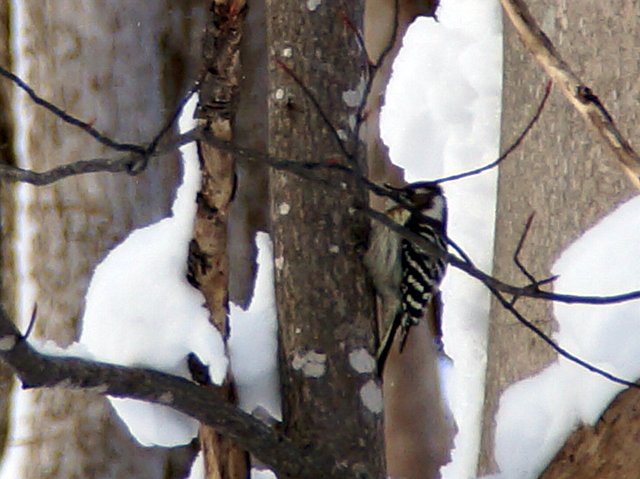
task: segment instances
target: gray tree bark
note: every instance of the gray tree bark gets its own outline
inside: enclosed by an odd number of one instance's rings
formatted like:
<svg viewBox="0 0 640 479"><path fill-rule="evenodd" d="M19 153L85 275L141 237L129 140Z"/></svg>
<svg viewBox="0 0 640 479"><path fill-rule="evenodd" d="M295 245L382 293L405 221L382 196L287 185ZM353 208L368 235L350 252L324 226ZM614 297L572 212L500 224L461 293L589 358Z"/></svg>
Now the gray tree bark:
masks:
<svg viewBox="0 0 640 479"><path fill-rule="evenodd" d="M178 7L168 0L150 3L130 0L111 2L39 1L23 0L21 29L14 32L23 42L22 51L16 52L26 81L45 97L113 138L134 143L149 141L167 119L189 82L195 78L195 63L199 58L202 6L200 1L183 2ZM75 340L81 327L82 301L93 267L119 241L132 229L147 224L167 215L178 173L176 155L170 155L152 163L147 171L135 178L105 174L75 177L54 185L33 190L29 205L29 220L33 226L31 271L28 278L35 286L33 301L38 302L39 318L35 334L64 346ZM161 477L167 473L167 453L137 446L113 414L105 400L97 395L59 390L34 392L29 431L30 439L23 478L40 478ZM43 110L27 102L24 128L26 133L24 165L40 170L81 159L114 154Z"/></svg>
<svg viewBox="0 0 640 479"><path fill-rule="evenodd" d="M535 211L535 218L521 258L529 270L539 279L549 276L552 264L567 246L620 202L633 194L631 187L609 150L599 145L580 117L561 95L554 92L538 124L520 148L501 165L499 176L494 275L508 282L524 284L527 280L517 271L512 256L528 216ZM575 71L597 93L628 138L637 137L640 129L636 120L638 85L634 80L638 75L636 31L638 27L639 8L636 2L629 0L601 3L587 1L559 2L544 0L530 4L532 12L552 42ZM494 301L492 305L489 335L484 417L479 474L495 471L494 452L494 419L501 393L511 384L538 372L556 358L555 354ZM502 143L505 148L524 126L540 97L546 79L543 71L523 46L507 19L504 34L504 65ZM550 303L520 299L517 303L524 315L549 334L555 329ZM576 472L572 477L589 477Z"/></svg>
<svg viewBox="0 0 640 479"><path fill-rule="evenodd" d="M367 281L358 248L366 239L366 220L348 209L356 200L365 201L364 194L348 179L345 188L338 187L345 177L328 174L325 178L337 188L301 179L285 172L272 172L270 176L271 211L279 327L284 430L293 440L310 447L323 446L335 460L336 466L345 461L373 477L383 477L384 467L382 432L382 397L373 366L375 323L373 293ZM339 18L344 14L357 26L362 20L362 2L325 2L317 3L286 0L266 3L268 57L269 153L274 156L306 161L343 161L335 140L309 99L292 79L290 71L311 91L338 131L352 132L348 118L356 112L343 99L343 92L356 89L363 72L365 57L359 48L354 31Z"/></svg>

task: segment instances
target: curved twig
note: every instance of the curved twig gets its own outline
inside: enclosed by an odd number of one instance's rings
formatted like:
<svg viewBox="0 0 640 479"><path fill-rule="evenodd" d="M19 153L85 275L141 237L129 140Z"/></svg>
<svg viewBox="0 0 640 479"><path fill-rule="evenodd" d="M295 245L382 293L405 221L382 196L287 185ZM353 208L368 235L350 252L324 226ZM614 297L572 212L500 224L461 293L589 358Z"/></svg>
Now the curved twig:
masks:
<svg viewBox="0 0 640 479"><path fill-rule="evenodd" d="M490 163L481 167L465 172L453 175L435 180L436 183L443 183L457 180L476 175L493 168L499 165L504 160L517 148L518 148L529 132L538 120L544 108L551 91L552 83L550 80L546 85L544 95L536 111L527 125L518 136L516 139L497 159Z"/></svg>

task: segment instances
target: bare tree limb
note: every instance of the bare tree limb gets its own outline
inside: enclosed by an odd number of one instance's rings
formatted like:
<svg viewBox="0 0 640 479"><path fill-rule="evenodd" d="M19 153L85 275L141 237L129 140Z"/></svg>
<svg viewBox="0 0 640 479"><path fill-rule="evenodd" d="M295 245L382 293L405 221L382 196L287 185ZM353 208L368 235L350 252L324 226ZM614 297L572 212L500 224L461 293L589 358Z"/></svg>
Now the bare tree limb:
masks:
<svg viewBox="0 0 640 479"><path fill-rule="evenodd" d="M43 172L36 172L7 165L0 165L0 178L11 181L21 181L40 186L50 184L70 176L94 172L124 172L136 174L145 169L149 158L159 156L180 146L197 140L204 142L218 149L234 153L239 160L259 161L275 169L288 171L303 178L342 188L347 185L343 180L334 181L314 175L314 169L338 172L353 178L362 186L375 194L388 197L411 210L411 205L407 204L394 188L380 186L370 180L359 171L337 162L302 162L273 157L265 153L238 146L218 138L207 128L200 127L182 135L162 149L157 148L159 143L172 126L189 97L197 88L197 83L180 103L172 116L150 143L148 147L117 143L96 131L89 125L77 119L38 96L24 81L0 67L0 74L10 79L29 94L35 102L43 106L64 120L81 128L102 143L118 151L128 151L126 156L118 158L102 158L78 161ZM394 222L381 213L368 207L357 205L365 214L385 225L430 253L442 258L450 264L482 282L515 317L564 357L595 373L621 384L635 387L634 383L621 379L582 360L562 348L525 318L514 308L515 299L523 296L543 300L579 304L604 305L640 299L640 290L611 296L583 296L542 291L539 287L553 279L538 281L521 268L531 283L524 286L517 286L505 283L479 270L454 242L450 241L463 258L436 250L428 241ZM526 134L537 121L551 89L548 84L544 97L531 121L509 149L494 162L479 169L442 180L448 181L479 173L495 166L520 144ZM318 104L312 101L328 128L335 134L342 152L353 165L354 158L350 156L335 129ZM580 91L582 96L590 98L607 120L613 121L599 101L588 89ZM286 67L286 72L298 85L303 86L295 74ZM516 251L521 249L530 224L529 221ZM500 293L512 295L513 299L509 303ZM311 92L303 88L306 95L313 100Z"/></svg>
<svg viewBox="0 0 640 479"><path fill-rule="evenodd" d="M212 386L200 386L186 379L147 369L123 367L76 358L44 355L32 348L7 316L4 310L0 308L0 358L13 368L25 388L58 387L94 390L106 395L136 399L168 406L216 428L220 433L236 441L242 448L250 451L267 464L281 477L301 477L322 479L327 477L346 478L356 477L355 472L342 465L338 466L333 458L328 457L318 450L301 449L285 436L229 403L225 397L214 393Z"/></svg>
<svg viewBox="0 0 640 479"><path fill-rule="evenodd" d="M561 57L549 39L539 26L523 0L501 0L502 6L525 46L528 48L550 77L560 88L563 94L580 114L588 125L595 129L601 139L614 153L620 162L622 167L637 188L640 188L640 157L631 146L617 127L613 119L597 96L572 71L569 66Z"/></svg>
<svg viewBox="0 0 640 479"><path fill-rule="evenodd" d="M94 128L88 123L84 122L69 114L63 110L40 96L24 81L20 77L0 66L0 75L10 80L18 87L27 93L34 103L43 107L65 122L82 130L100 143L116 151L136 153L143 156L147 150L139 145L118 142L111 139Z"/></svg>
<svg viewBox="0 0 640 479"><path fill-rule="evenodd" d="M343 188L345 184L339 179L332 181L317 176L314 171L335 171L353 177L370 191L378 195L386 196L402 204L403 201L394 190L378 185L344 165L330 162L299 162L287 159L273 157L263 152L241 147L231 142L221 140L212 135L210 131L202 128L197 128L178 137L175 141L152 154L151 159L160 156L177 147L197 140L205 142L216 148L234 153L239 160L261 162L275 169L285 170L303 178ZM640 291L632 291L614 295L588 296L550 292L538 289L539 282L523 286L512 285L495 278L456 256L449 253L444 259L453 266L501 292L511 295L572 304L607 305L640 299ZM20 181L39 186L50 184L70 176L98 172L130 172L130 163L138 158L134 153L118 158L101 158L79 161L41 172L17 168L10 165L0 165L0 178L10 181ZM427 241L390 220L380 212L358 205L365 214L387 226L431 253L441 255Z"/></svg>

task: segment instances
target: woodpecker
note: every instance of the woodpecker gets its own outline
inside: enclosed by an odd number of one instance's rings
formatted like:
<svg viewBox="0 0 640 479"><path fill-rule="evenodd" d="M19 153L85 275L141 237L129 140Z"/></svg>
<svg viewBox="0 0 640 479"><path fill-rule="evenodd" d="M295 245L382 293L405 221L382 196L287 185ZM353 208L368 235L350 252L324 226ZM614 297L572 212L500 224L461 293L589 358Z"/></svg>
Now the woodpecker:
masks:
<svg viewBox="0 0 640 479"><path fill-rule="evenodd" d="M391 203L385 213L393 221L428 241L435 250L427 251L379 222L373 224L370 246L365 256L365 262L383 305L383 324L387 329L378 350L378 373L382 374L383 367L398 330L400 330L400 352L404 347L411 327L428 317L431 332L437 345L441 350L441 329L440 312L441 306L439 286L445 272L447 205L441 187L435 182L417 182L395 190L403 201Z"/></svg>

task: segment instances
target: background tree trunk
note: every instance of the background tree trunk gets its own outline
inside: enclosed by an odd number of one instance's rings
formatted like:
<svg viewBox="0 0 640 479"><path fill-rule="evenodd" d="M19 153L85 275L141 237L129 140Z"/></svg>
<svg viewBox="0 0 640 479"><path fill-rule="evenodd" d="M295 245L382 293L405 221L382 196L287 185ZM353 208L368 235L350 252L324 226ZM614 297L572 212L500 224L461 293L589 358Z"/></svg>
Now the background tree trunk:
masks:
<svg viewBox="0 0 640 479"><path fill-rule="evenodd" d="M25 80L46 98L112 137L127 142L148 142L160 128L195 75L195 65L199 59L202 1L181 2L177 7L172 1L142 2L123 0L110 2L55 0L24 0L22 4L21 29L14 32L23 42L23 50L17 53ZM37 301L39 313L36 335L66 346L78 337L83 298L93 267L119 241L132 229L147 224L167 215L178 173L176 154L150 163L149 169L135 179L124 175L100 174L71 178L55 185L32 190L28 217L32 230L32 267L29 278L34 284L33 301ZM97 395L59 390L33 392L28 453L22 478L110 478L117 477L156 478L178 473L163 451L137 446L113 414L105 399ZM25 165L38 170L81 159L113 154L80 132L27 101L25 105Z"/></svg>
<svg viewBox="0 0 640 479"><path fill-rule="evenodd" d="M366 220L349 209L355 200L364 201L364 194L349 180L340 188L344 176L325 175L332 186L301 179L288 173L274 172L270 176L271 207L280 344L284 430L295 442L311 447L322 445L338 464L345 460L375 477L383 477L382 404L380 385L376 380L373 361L375 325L373 292L366 279L363 263L357 247L366 243ZM343 101L343 92L356 89L363 73L365 58L358 46L354 30L339 19L345 15L358 26L362 18L362 2L304 2L285 0L266 4L269 86L269 151L271 155L305 161L343 161L335 140L316 110L282 65L292 70L313 94L338 131L350 132L349 116L356 112Z"/></svg>
<svg viewBox="0 0 640 479"><path fill-rule="evenodd" d="M599 420L594 426L581 426L572 434L541 476L541 479L570 479L578 477L582 479L616 479L637 477L640 470L640 447L636 438L640 435L640 407L638 407L638 391L633 388L619 394Z"/></svg>
<svg viewBox="0 0 640 479"><path fill-rule="evenodd" d="M15 262L14 242L16 231L16 216L15 185L4 183L0 185L0 254L0 300L11 317L16 318L15 302L12 300L16 294L17 272ZM13 90L9 83L5 81L0 81L0 111L6 112L0 115L0 163L4 164L15 165L14 142L14 134L15 126L13 117L8 112L12 110ZM4 454L9 426L11 389L14 383L13 374L4 364L0 364L0 463ZM10 28L10 15L9 2L0 2L0 65L12 68Z"/></svg>
<svg viewBox="0 0 640 479"><path fill-rule="evenodd" d="M620 202L633 194L630 185L609 150L596 143L580 117L560 94L554 92L538 124L520 148L500 166L494 266L494 275L508 282L524 284L527 280L516 269L512 257L528 216L535 211L535 219L521 257L524 264L539 279L549 276L552 264L567 246ZM529 3L531 10L553 43L579 76L596 91L628 138L637 137L640 131L636 118L638 86L634 79L638 77L636 32L638 27L639 6L632 0L596 3L585 0L558 2L543 0ZM554 353L511 317L512 316L493 300L490 320L484 418L479 473L483 474L494 470L494 418L501 393L511 384L539 371L556 358ZM503 149L524 126L540 97L546 81L544 73L521 43L507 19L504 31L504 66L502 136ZM520 299L517 305L524 315L549 334L555 329L550 303ZM573 477L589 477L574 471Z"/></svg>

